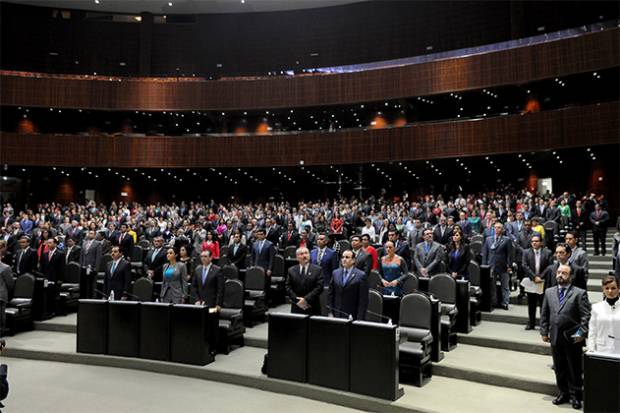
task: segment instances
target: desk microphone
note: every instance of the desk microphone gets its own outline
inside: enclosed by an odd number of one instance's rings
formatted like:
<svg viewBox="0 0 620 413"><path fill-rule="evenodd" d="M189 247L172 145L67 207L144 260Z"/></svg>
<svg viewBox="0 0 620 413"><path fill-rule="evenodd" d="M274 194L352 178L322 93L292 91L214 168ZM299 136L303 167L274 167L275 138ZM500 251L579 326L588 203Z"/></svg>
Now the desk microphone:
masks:
<svg viewBox="0 0 620 413"><path fill-rule="evenodd" d="M366 310L367 313L372 315L380 317L383 319L388 321L387 325L390 326L392 326L392 320L391 318L375 312L368 310Z"/></svg>
<svg viewBox="0 0 620 413"><path fill-rule="evenodd" d="M106 298L104 299L109 299L109 295L108 295L101 291L97 289L94 289L95 292L103 296L104 297Z"/></svg>
<svg viewBox="0 0 620 413"><path fill-rule="evenodd" d="M192 298L196 301L204 301L199 298L191 294L183 294L184 298ZM207 304L203 304L204 307Z"/></svg>
<svg viewBox="0 0 620 413"><path fill-rule="evenodd" d="M353 318L352 315L343 311L332 307L328 305L326 305L326 309L327 308L333 312L335 311L336 312L346 316L350 320L354 319Z"/></svg>

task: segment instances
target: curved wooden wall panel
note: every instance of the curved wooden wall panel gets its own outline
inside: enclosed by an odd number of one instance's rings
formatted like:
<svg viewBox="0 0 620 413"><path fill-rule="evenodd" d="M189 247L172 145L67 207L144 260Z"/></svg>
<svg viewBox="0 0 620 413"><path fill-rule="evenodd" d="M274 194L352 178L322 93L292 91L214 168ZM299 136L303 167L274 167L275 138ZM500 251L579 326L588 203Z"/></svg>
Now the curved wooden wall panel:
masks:
<svg viewBox="0 0 620 413"><path fill-rule="evenodd" d="M321 165L431 159L533 151L616 143L620 142L619 102L614 102L525 115L518 115L466 121L431 123L397 128L283 135L228 137L128 137L0 133L0 162L14 165L112 167L164 167L175 168L208 167L261 167L298 165L301 159L307 165Z"/></svg>
<svg viewBox="0 0 620 413"><path fill-rule="evenodd" d="M192 78L142 79L89 77L3 72L0 76L0 104L4 105L119 110L247 110L269 108L316 106L376 101L421 95L435 94L511 84L518 84L538 79L560 76L618 66L620 55L619 28L542 44L483 54L391 68L343 74L315 75L288 77L208 81Z"/></svg>

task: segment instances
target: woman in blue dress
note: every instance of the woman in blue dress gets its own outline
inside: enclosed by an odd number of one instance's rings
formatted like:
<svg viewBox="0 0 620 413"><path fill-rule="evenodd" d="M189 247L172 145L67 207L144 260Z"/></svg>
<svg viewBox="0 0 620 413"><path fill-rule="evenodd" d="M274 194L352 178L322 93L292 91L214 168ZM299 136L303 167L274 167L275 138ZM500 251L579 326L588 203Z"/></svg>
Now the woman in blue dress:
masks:
<svg viewBox="0 0 620 413"><path fill-rule="evenodd" d="M452 239L449 244L446 256L447 272L455 279L469 279L469 274L468 272L469 264L472 259L471 252L469 246L466 242L461 227L455 226L453 230Z"/></svg>
<svg viewBox="0 0 620 413"><path fill-rule="evenodd" d="M384 248L385 255L381 259L379 267L379 272L381 276L383 287L383 295L402 295L401 283L408 277L408 269L404 259L396 254L394 244L391 240L385 243Z"/></svg>

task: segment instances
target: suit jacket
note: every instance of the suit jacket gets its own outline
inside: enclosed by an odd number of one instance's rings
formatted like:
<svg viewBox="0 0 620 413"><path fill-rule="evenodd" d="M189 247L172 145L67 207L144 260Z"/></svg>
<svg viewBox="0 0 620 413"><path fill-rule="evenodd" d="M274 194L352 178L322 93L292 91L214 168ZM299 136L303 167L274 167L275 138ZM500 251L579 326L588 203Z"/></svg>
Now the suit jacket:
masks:
<svg viewBox="0 0 620 413"><path fill-rule="evenodd" d="M555 207L550 207L545 209L544 214L544 218L548 221L559 221L561 214L559 208Z"/></svg>
<svg viewBox="0 0 620 413"><path fill-rule="evenodd" d="M52 256L51 262L49 259L49 253L42 253L40 260L40 265L41 271L49 281L57 282L62 282L64 277L65 259L64 253L57 248L56 248Z"/></svg>
<svg viewBox="0 0 620 413"><path fill-rule="evenodd" d="M297 245L299 241L300 237L297 231L293 230L289 235L289 231L282 232L282 233L279 240L279 244L280 248L285 248L288 246L297 246Z"/></svg>
<svg viewBox="0 0 620 413"><path fill-rule="evenodd" d="M234 248L235 244L233 242L229 248L228 256L232 264L233 264L239 269L245 269L246 267L247 246L240 243L235 254Z"/></svg>
<svg viewBox="0 0 620 413"><path fill-rule="evenodd" d="M587 345L588 351L592 351L616 354L620 354L620 341L616 338L620 336L620 308L616 307L618 303L613 307L609 305L605 300L592 305L591 312L591 317L589 321Z"/></svg>
<svg viewBox="0 0 620 413"><path fill-rule="evenodd" d="M590 317L591 306L586 291L580 288L570 285L566 290L563 304L560 306L558 285L548 289L546 289L541 310L540 332L541 336L549 336L551 346L569 345L573 342L566 338L564 333L571 330L581 323L582 332L587 333L588 325Z"/></svg>
<svg viewBox="0 0 620 413"><path fill-rule="evenodd" d="M495 243L495 237L490 236L485 239L482 246L482 265L489 265L494 272L498 274L506 273L508 268L512 265L513 249L511 240L503 235L499 238L497 243Z"/></svg>
<svg viewBox="0 0 620 413"><path fill-rule="evenodd" d="M117 244L119 247L121 252L125 258L131 259L132 251L134 243L132 236L127 232L122 238L122 234L119 234L117 240Z"/></svg>
<svg viewBox="0 0 620 413"><path fill-rule="evenodd" d="M310 263L318 265L322 268L323 278L323 285L328 287L333 271L337 269L339 265L338 262L338 258L336 252L332 249L326 246L321 262L318 262L319 250L318 248L313 249L310 254Z"/></svg>
<svg viewBox="0 0 620 413"><path fill-rule="evenodd" d="M160 298L165 302L169 302L177 304L183 303L184 300L187 294L187 270L185 264L177 262L174 267L174 272L170 278L163 277ZM165 275L166 270L171 266L168 262L162 267L162 271Z"/></svg>
<svg viewBox="0 0 620 413"><path fill-rule="evenodd" d="M572 252L569 258L569 262L578 270L582 270L585 272L586 278L589 274L589 263L586 251L580 247L576 247Z"/></svg>
<svg viewBox="0 0 620 413"><path fill-rule="evenodd" d="M0 262L0 302L7 303L9 295L9 291L13 289L14 285L14 281L13 279L11 267L5 264Z"/></svg>
<svg viewBox="0 0 620 413"><path fill-rule="evenodd" d="M355 262L354 266L362 271L367 277L372 269L372 256L360 248L356 254L354 251L355 257Z"/></svg>
<svg viewBox="0 0 620 413"><path fill-rule="evenodd" d="M319 297L323 289L323 272L320 266L312 264L308 264L307 274L301 277L301 265L295 265L289 268L285 284L286 293L292 299L291 308L291 312L315 315L321 315L321 310ZM310 307L308 310L303 310L299 307L296 304L299 297L303 297Z"/></svg>
<svg viewBox="0 0 620 413"><path fill-rule="evenodd" d="M347 318L349 314L356 320L365 320L368 306L369 287L367 276L359 269L352 267L351 274L346 284L344 282L344 268L339 268L333 272L328 295L328 302L331 308L329 311L333 313L334 317L341 318Z"/></svg>
<svg viewBox="0 0 620 413"><path fill-rule="evenodd" d="M164 264L167 263L166 252L166 248L162 246L159 252L153 257L154 249L149 250L146 255L144 261L145 273L147 269L154 272L153 281L162 281L162 269Z"/></svg>
<svg viewBox="0 0 620 413"><path fill-rule="evenodd" d="M508 233L510 238L515 241L518 240L519 236L523 230L524 228L524 222L512 221L514 222L510 222L507 226L507 230L510 229L510 230L506 232Z"/></svg>
<svg viewBox="0 0 620 413"><path fill-rule="evenodd" d="M276 226L271 227L266 229L265 239L269 241L274 245L278 243L280 239L281 233L281 227L276 225Z"/></svg>
<svg viewBox="0 0 620 413"><path fill-rule="evenodd" d="M225 281L224 276L219 266L212 264L211 265L207 274L206 282L204 284L202 279L203 265L198 265L194 271L192 282L192 289L194 297L198 298L202 301L204 301L207 307L223 306L224 296L224 285Z"/></svg>
<svg viewBox="0 0 620 413"><path fill-rule="evenodd" d="M575 286L585 290L587 289L587 275L584 269L576 266L576 265L569 263L571 268L572 280L572 284ZM557 284L556 276L557 270L559 266L559 262L553 261L547 268L544 275L545 281L545 288L549 288Z"/></svg>
<svg viewBox="0 0 620 413"><path fill-rule="evenodd" d="M607 222L610 220L609 215L607 211L603 210L601 210L600 215L601 216L597 217L597 212L595 211L590 214L590 222L592 226L593 231L606 231L607 227ZM594 224L598 221L599 225Z"/></svg>
<svg viewBox="0 0 620 413"><path fill-rule="evenodd" d="M259 250L260 243L259 241L255 241L252 247L252 265L262 267L265 271L273 269L273 259L275 255L276 251L275 247L272 242L268 240L264 240L264 244L261 250Z"/></svg>
<svg viewBox="0 0 620 413"><path fill-rule="evenodd" d="M443 245L447 245L451 238L452 234L452 230L446 225L443 236L442 236L441 232L441 228L439 224L434 228L433 233L433 240Z"/></svg>
<svg viewBox="0 0 620 413"><path fill-rule="evenodd" d="M537 274L536 269L535 254L533 249L529 248L523 252L522 261L522 267L525 275L534 281L535 276L538 275L542 277L544 276L546 268L552 263L553 259L553 255L550 250L546 248L542 248L540 252L539 265L539 270Z"/></svg>
<svg viewBox="0 0 620 413"><path fill-rule="evenodd" d="M18 276L27 273L31 273L37 269L37 265L38 259L36 251L29 247L23 252L23 256L21 250L18 250L14 260L14 271ZM19 261L19 267L17 266Z"/></svg>
<svg viewBox="0 0 620 413"><path fill-rule="evenodd" d="M93 270L97 271L99 267L100 261L103 254L102 251L102 242L94 239L86 249L88 241L84 242L80 252L80 258L79 262L82 267L86 267L90 266Z"/></svg>
<svg viewBox="0 0 620 413"><path fill-rule="evenodd" d="M67 249L66 247L65 253L65 257L66 263L73 262L80 262L81 248L76 245L70 249L72 250L70 252L68 247Z"/></svg>
<svg viewBox="0 0 620 413"><path fill-rule="evenodd" d="M437 273L439 269L439 265L443 258L443 247L438 243L433 241L428 252L425 253L424 242L419 243L416 247L414 256L415 270L419 275L422 268L427 268L429 276Z"/></svg>
<svg viewBox="0 0 620 413"><path fill-rule="evenodd" d="M115 261L110 261L106 266L104 281L104 293L109 296L114 290L115 300L118 300L124 296L129 292L131 280L131 266L129 262L122 258L121 258L113 274L112 271L112 267Z"/></svg>

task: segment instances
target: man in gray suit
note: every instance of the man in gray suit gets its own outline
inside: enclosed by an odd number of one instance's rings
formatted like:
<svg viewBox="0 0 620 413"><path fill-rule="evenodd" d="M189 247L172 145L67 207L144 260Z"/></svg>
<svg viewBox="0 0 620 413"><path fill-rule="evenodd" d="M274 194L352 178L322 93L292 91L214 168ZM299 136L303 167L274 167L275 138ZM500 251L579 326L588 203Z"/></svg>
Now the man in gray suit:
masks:
<svg viewBox="0 0 620 413"><path fill-rule="evenodd" d="M486 238L482 246L482 265L489 265L494 274L500 278L502 293L501 302L501 306L504 310L508 310L510 291L509 285L512 272L513 257L512 248L513 250L512 242L509 238L503 235L504 228L502 223L496 222L494 225L494 235Z"/></svg>
<svg viewBox="0 0 620 413"><path fill-rule="evenodd" d="M433 241L433 231L430 227L423 231L423 237L424 241L416 245L414 257L415 270L418 275L422 277L428 277L434 275L439 272L440 267L443 257L443 247L437 242Z"/></svg>
<svg viewBox="0 0 620 413"><path fill-rule="evenodd" d="M95 231L90 229L87 233L80 252L80 257L79 261L81 266L86 268L90 267L93 271L97 271L101 259L102 253L102 247L101 242L95 239Z"/></svg>
<svg viewBox="0 0 620 413"><path fill-rule="evenodd" d="M9 291L13 289L14 283L11 267L3 263L2 260L6 251L7 245L6 241L0 239L0 337L2 337L5 329L5 315L6 305L8 301Z"/></svg>
<svg viewBox="0 0 620 413"><path fill-rule="evenodd" d="M578 236L576 231L568 231L565 236L565 240L566 242L572 250L572 252L568 260L571 265L578 270L582 270L587 280L589 273L589 263L586 251L582 248L577 246Z"/></svg>
<svg viewBox="0 0 620 413"><path fill-rule="evenodd" d="M546 290L541 311L540 333L543 341L551 344L556 382L560 392L557 398L552 401L555 406L571 401L573 409L581 409L582 391L583 384L582 373L582 347L587 334L591 307L586 291L571 284L571 267L567 265L558 265L556 276L557 285Z"/></svg>
<svg viewBox="0 0 620 413"><path fill-rule="evenodd" d="M372 259L371 255L364 251L362 247L361 237L358 235L353 235L350 239L352 249L354 256L354 264L355 268L362 270L367 277L368 277L372 268Z"/></svg>

